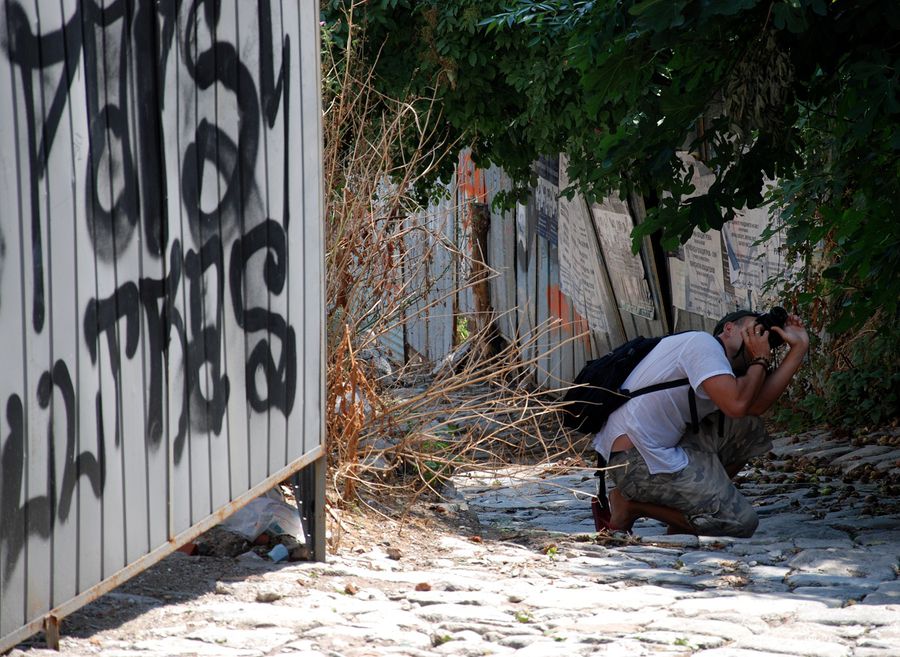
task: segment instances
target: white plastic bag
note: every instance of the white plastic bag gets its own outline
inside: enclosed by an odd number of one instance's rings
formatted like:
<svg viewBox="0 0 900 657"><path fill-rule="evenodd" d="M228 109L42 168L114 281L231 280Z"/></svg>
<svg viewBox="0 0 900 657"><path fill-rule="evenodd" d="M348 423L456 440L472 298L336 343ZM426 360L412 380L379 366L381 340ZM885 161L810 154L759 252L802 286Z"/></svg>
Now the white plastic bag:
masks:
<svg viewBox="0 0 900 657"><path fill-rule="evenodd" d="M267 532L274 536L280 536L287 535L292 537L300 544L305 544L305 537L300 516L296 507L286 502L276 489L272 489L264 495L254 499L221 523L222 527L251 541L255 540L262 532Z"/></svg>

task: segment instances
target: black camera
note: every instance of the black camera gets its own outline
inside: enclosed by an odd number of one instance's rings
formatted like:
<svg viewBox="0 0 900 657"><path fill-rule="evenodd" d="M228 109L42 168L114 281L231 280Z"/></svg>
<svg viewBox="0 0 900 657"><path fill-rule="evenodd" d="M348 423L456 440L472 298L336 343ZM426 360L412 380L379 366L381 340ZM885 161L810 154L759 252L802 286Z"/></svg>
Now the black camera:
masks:
<svg viewBox="0 0 900 657"><path fill-rule="evenodd" d="M772 330L773 325L783 329L789 315L783 307L775 306L768 312L761 315L756 318L756 323L763 327L764 329L769 331L768 340L770 347L774 349L782 345L784 341L781 336Z"/></svg>

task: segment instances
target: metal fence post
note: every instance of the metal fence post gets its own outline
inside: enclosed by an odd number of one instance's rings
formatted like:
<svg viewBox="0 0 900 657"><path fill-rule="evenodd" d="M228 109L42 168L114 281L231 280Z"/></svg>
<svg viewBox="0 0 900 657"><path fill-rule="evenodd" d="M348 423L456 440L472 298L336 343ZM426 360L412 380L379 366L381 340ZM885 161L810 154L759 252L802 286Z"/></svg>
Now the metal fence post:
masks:
<svg viewBox="0 0 900 657"><path fill-rule="evenodd" d="M323 455L294 475L293 486L295 495L306 532L306 544L309 548L309 559L316 561L326 561L325 482L327 463L327 455Z"/></svg>

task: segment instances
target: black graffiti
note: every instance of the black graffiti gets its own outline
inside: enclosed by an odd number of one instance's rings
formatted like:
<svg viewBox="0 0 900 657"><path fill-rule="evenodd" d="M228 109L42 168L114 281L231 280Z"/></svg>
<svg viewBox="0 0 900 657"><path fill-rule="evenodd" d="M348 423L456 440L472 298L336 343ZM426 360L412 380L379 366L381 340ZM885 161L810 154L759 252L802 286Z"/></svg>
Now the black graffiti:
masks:
<svg viewBox="0 0 900 657"><path fill-rule="evenodd" d="M222 246L218 236L214 235L208 240L199 253L190 250L185 257L185 276L189 283L189 297L191 305L190 323L192 339L188 346L185 377L188 381L191 419L192 426L200 431L210 431L219 436L230 392L228 377L222 373L222 316L224 289L224 268ZM213 267L216 292L214 319L204 317L202 300L204 296L203 274ZM207 387L208 397L202 391L203 387Z"/></svg>
<svg viewBox="0 0 900 657"><path fill-rule="evenodd" d="M19 497L24 484L25 462L25 446L24 415L22 401L18 395L13 395L7 401L6 416L10 431L5 443L0 461L2 465L3 479L0 485L0 521L4 530L0 535L0 541L6 541L7 547L4 579L8 578L13 567L24 544L26 534L35 534L45 538L49 537L52 530L53 515L51 511L51 494L33 497L20 506Z"/></svg>
<svg viewBox="0 0 900 657"><path fill-rule="evenodd" d="M39 381L37 392L39 406L44 409L50 407L54 387L58 388L62 397L66 420L66 446L63 475L58 498L57 516L61 520L66 520L69 515L74 492L78 478L82 476L87 478L96 497L100 497L105 481L105 449L102 434L98 434L96 455L86 451L76 455L77 446L76 425L76 394L68 368L64 361L58 359L51 372L44 372ZM51 408L51 415L48 424L48 437L50 445L55 445L54 418L55 410Z"/></svg>
<svg viewBox="0 0 900 657"><path fill-rule="evenodd" d="M145 246L152 254L162 255L166 241L165 184L160 118L155 108L163 106L159 71L163 70L174 38L175 19L182 0L115 0L103 8L94 0L82 0L62 28L45 34L35 34L25 9L17 1L8 4L6 53L20 73L27 130L28 184L31 218L33 297L32 324L37 333L43 330L45 314L44 250L40 205L40 188L46 177L49 154L60 126L69 92L82 58L87 63L84 69L90 145L88 187L90 233L98 256L110 262L130 243L141 209L145 220ZM158 57L143 59L140 66L151 66L151 74L129 75L129 65L137 66L135 53L155 53L157 14L162 20ZM118 48L117 78L108 81L106 74L106 55ZM62 78L55 87L44 80L43 71L63 62ZM134 107L138 120L132 125L128 123L130 90L134 90ZM115 193L113 177L121 177L122 189ZM132 148L130 126L137 132L137 146ZM117 40L111 30L115 23L121 23ZM139 169L135 162L135 147L143 164ZM118 100L109 103L111 85ZM158 59L163 68L153 68Z"/></svg>
<svg viewBox="0 0 900 657"><path fill-rule="evenodd" d="M33 399L50 417L47 433L47 490L36 495L28 480L27 441L39 433L27 425L21 396L13 394L6 402L7 427L0 453L0 540L7 543L5 571L9 575L30 535L49 537L55 521L68 519L79 480L85 478L97 499L103 496L106 479L106 413L115 413L114 446L132 438L123 433L124 360L146 357L145 442L155 449L167 435L166 416L173 418L173 461L180 464L191 432L220 434L232 393L225 362L226 336L225 323L228 300L249 351L244 357L247 403L257 413L275 409L290 415L296 394L297 368L296 333L284 316L270 310L269 299L284 292L288 270L287 233L290 219L291 149L290 133L291 39L275 33L271 0L260 0L257 5L259 72L248 68L237 45L217 38L222 0L85 0L51 5L56 9L75 7L59 29L44 32L29 16L51 4L7 0L0 5L6 19L3 47L18 76L18 122L26 126L22 191L30 206L31 327L39 335L46 325L46 276L43 198L57 181L49 180L49 162L74 84L83 84L86 101L87 166L84 172L87 224L94 256L103 264L114 268L137 238L140 251L162 261L164 277L119 281L112 295L90 299L83 307L82 328L92 367L110 374L114 392L77 389L62 359L40 375ZM172 56L176 56L192 99L207 94L228 94L238 113L228 121L238 128L233 136L211 119L200 119L181 142L165 136L184 127L163 125L166 102L180 99L164 81ZM280 117L284 148L281 223L266 216L255 176L264 128L273 131ZM177 167L181 202L196 252L170 236L165 165L173 143L183 147ZM79 451L78 395L92 396L96 419L96 449ZM211 210L200 207L205 185L216 187L218 203ZM93 433L82 421L81 438ZM61 426L65 426L65 455L62 450ZM56 477L58 455L62 462L61 478Z"/></svg>
<svg viewBox="0 0 900 657"><path fill-rule="evenodd" d="M83 23L81 27L90 142L90 173L86 182L90 202L88 215L95 252L105 261L115 261L133 239L140 215L144 224L144 246L152 255L162 255L167 241L163 141L159 112L164 100L158 63L165 65L174 37L174 25L179 2L157 3L153 0L116 0L103 7L92 0L83 3ZM162 20L159 45L156 41L157 11ZM113 71L107 72L109 60L115 60ZM159 56L145 56L158 50ZM137 121L129 120L135 114Z"/></svg>
<svg viewBox="0 0 900 657"><path fill-rule="evenodd" d="M169 258L169 273L165 279L141 278L138 288L127 282L108 298L89 302L84 321L84 332L92 362L96 362L100 336L106 334L111 368L117 389L116 442L120 441L118 409L121 405L118 388L121 374L120 337L114 329L124 319L125 357L135 357L139 327L137 300L141 302L146 320L150 370L146 412L146 438L157 445L163 436L163 405L166 394L165 363L172 363L169 349L172 339L176 340L185 359L181 393L181 409L173 444L175 463L181 462L188 426L196 431L220 434L230 395L229 378L223 371L224 345L223 322L225 279L222 243L214 234L199 252L190 250L182 257L178 240L173 244ZM287 415L291 413L296 393L297 371L296 333L283 316L262 307L245 308L244 295L248 266L252 256L259 251L269 250L263 262L262 277L267 293L280 295L286 282L287 243L286 232L278 222L267 220L236 240L232 248L229 271L231 301L238 326L247 333L266 332L268 337L260 339L252 348L246 364L247 399L254 411L262 412L275 407ZM189 320L186 324L175 301L182 279L186 285ZM217 290L212 311L206 316L204 302L211 287ZM259 391L256 376L260 370L264 374L267 396ZM282 343L277 364L270 341L274 337ZM212 286L203 282L206 275L213 275Z"/></svg>
<svg viewBox="0 0 900 657"><path fill-rule="evenodd" d="M220 15L220 0L193 0L188 16L183 45L183 61L187 71L199 90L207 90L217 83L235 95L237 103L239 131L237 144L222 129L206 120L201 120L195 131L194 140L187 146L181 167L182 199L188 215L191 234L196 242L202 244L207 235L220 232L223 240L230 238L241 225L242 213L255 183L253 174L259 148L260 132L260 107L253 78L248 68L243 64L235 47L228 42L214 41L207 50L197 54L196 33L199 28L201 8L207 25L213 34ZM220 176L225 182L224 193L217 192L220 200L214 210L206 211L201 207L200 198L204 183L217 186ZM212 175L205 175L207 164L215 170Z"/></svg>
<svg viewBox="0 0 900 657"><path fill-rule="evenodd" d="M118 326L120 320L125 319L125 353L127 358L131 359L137 351L140 334L140 325L139 306L140 296L138 286L131 281L123 285L112 295L105 299L92 299L88 304L84 318L84 334L92 364L98 364L99 338L102 334L106 334L109 357L109 368L113 376L116 400L115 445L121 445L121 385L120 334Z"/></svg>
<svg viewBox="0 0 900 657"><path fill-rule="evenodd" d="M0 538L7 546L3 577L8 578L24 546L26 535L35 535L45 538L51 537L55 518L65 522L70 513L75 488L79 478L86 477L96 497L100 497L105 484L105 449L102 431L97 436L96 455L86 451L76 454L78 448L76 432L76 394L68 368L64 361L57 360L52 371L45 371L39 379L36 394L39 407L50 410L47 432L47 481L45 494L32 497L20 504L26 468L25 420L22 400L16 393L8 398L6 409L6 416L9 432L0 459L3 475L0 485L0 524L3 528ZM59 389L66 420L66 444L61 485L57 486L56 465L56 442L54 426L56 407L51 404L54 386Z"/></svg>
<svg viewBox="0 0 900 657"><path fill-rule="evenodd" d="M45 36L36 35L32 30L27 13L17 2L7 7L7 38L6 49L9 60L19 68L23 91L27 140L31 221L33 291L32 324L35 331L42 332L44 324L45 308L43 245L40 205L40 186L45 177L48 159L47 154L52 146L62 115L69 86L74 78L75 66L66 66L65 78L52 93L49 108L37 107L37 103L43 104L45 94L42 87L35 88L34 74L44 68L63 62L75 61L79 41L80 19L77 11L61 30ZM45 117L39 132L37 119L39 108Z"/></svg>
<svg viewBox="0 0 900 657"><path fill-rule="evenodd" d="M260 59L261 101L268 127L273 128L278 115L279 106L282 100L285 108L289 108L290 90L290 38L286 34L282 45L281 60L282 64L276 82L273 64L273 29L271 5L265 1L258 4L260 31ZM290 204L285 201L289 198L290 175L289 158L290 149L286 147L290 142L289 111L284 111L283 116L283 129L284 157L283 196L284 202L283 223L285 230L290 226Z"/></svg>
<svg viewBox="0 0 900 657"><path fill-rule="evenodd" d="M128 26L130 17L125 2L118 0L103 9L91 1L84 5L83 43L89 136L89 175L86 182L90 210L87 215L95 253L104 261L113 262L132 240L139 218L139 180L129 120L128 94L129 90ZM115 66L112 75L107 75L107 65Z"/></svg>
<svg viewBox="0 0 900 657"><path fill-rule="evenodd" d="M267 331L270 336L276 336L282 343L280 358L276 366L269 341L265 339L260 340L251 352L246 369L246 384L249 402L254 410L262 413L270 407L278 408L287 415L292 411L295 396L297 371L296 356L296 337L294 329L288 325L283 316L261 307L244 308L243 290L247 265L253 254L267 248L263 273L263 278L269 291L277 295L281 293L285 284L287 265L286 233L281 225L272 220L267 220L236 240L232 248L229 277L235 318L239 326L248 332ZM264 398L257 388L256 374L261 368L267 383L268 398Z"/></svg>
<svg viewBox="0 0 900 657"><path fill-rule="evenodd" d="M165 88L161 78L167 56L161 53L158 57L149 57L146 62L141 62L141 74L134 75L135 109L138 118L134 123L137 133L137 145L141 163L139 168L140 182L141 215L144 223L145 247L152 255L163 255L168 240L165 199L167 194L161 121L157 118L162 105L161 90ZM138 0L136 4L133 25L133 50L129 59L137 63L139 53L153 53L156 49L157 0ZM167 53L173 39L177 4L167 1L161 9L163 24L161 48ZM163 65L157 69L157 62Z"/></svg>
<svg viewBox="0 0 900 657"><path fill-rule="evenodd" d="M143 305L146 319L150 366L150 376L146 414L146 438L154 447L159 444L164 433L164 412L163 405L166 392L165 370L166 358L173 333L183 354L188 352L185 325L180 311L176 304L176 295L180 285L183 266L183 257L180 242L176 239L172 246L168 262L168 276L164 279L142 278L139 285L141 301ZM174 439L175 460L179 462L187 433L187 413L182 413L179 417L177 433ZM188 379L182 376L182 398L187 399L189 394Z"/></svg>
<svg viewBox="0 0 900 657"><path fill-rule="evenodd" d="M7 54L21 74L28 136L33 280L33 326L38 333L43 330L45 311L44 251L40 207L40 187L73 81L83 59L89 136L89 174L86 178L89 228L94 250L102 260L113 261L129 246L141 215L145 229L144 245L152 255L163 255L167 241L166 194L161 111L166 102L162 78L174 39L181 0L117 0L101 5L95 0L76 3L74 12L61 29L36 35L20 2L10 2L7 11ZM220 232L224 242L240 225L255 182L253 173L260 146L260 103L268 127L274 127L281 107L289 107L291 41L286 35L281 44L281 68L275 76L271 2L259 2L260 92L234 45L218 40L202 53L197 53L196 35L202 15L209 28L215 28L221 13L221 0L192 0L184 30L182 63L201 92L217 84L233 93L237 102L239 132L236 143L216 125L201 119L183 156L181 169L182 195L193 238L200 244L212 232ZM226 186L215 209L206 212L199 203L204 182L217 185L220 175ZM57 85L44 90L42 71L62 62L66 71ZM290 148L284 148L283 198L288 199ZM290 144L289 111L283 111L283 144ZM283 221L286 229L290 219L289 203L285 202ZM107 74L107 63L115 61L113 72ZM51 98L48 109L42 106L47 95ZM207 164L215 171L204 176ZM135 74L140 56L141 75Z"/></svg>
<svg viewBox="0 0 900 657"><path fill-rule="evenodd" d="M131 360L136 354L140 329L140 307L145 318L150 375L145 413L145 438L152 445L158 445L164 433L164 401L166 393L165 365L173 363L168 352L171 341L176 339L184 359L178 427L173 443L175 463L181 462L188 426L196 431L220 434L230 394L229 380L223 369L224 262L221 241L214 234L198 253L191 249L183 256L177 239L173 244L169 259L169 273L165 279L142 278L137 286L132 282L125 283L107 298L89 302L84 318L84 335L93 364L97 362L100 336L106 335L110 364L116 390L116 445L120 443L121 375L121 337L116 327L124 320L124 356ZM175 300L183 279L186 287L189 320L187 326ZM215 286L214 308L207 317L205 312L208 290ZM204 278L210 271L215 279L209 286Z"/></svg>

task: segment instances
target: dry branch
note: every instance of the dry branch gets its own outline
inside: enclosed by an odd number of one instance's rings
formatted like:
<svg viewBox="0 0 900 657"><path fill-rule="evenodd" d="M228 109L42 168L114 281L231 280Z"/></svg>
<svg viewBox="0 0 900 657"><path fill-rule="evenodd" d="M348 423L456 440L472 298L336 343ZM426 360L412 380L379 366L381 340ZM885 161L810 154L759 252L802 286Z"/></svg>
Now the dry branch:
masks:
<svg viewBox="0 0 900 657"><path fill-rule="evenodd" d="M374 91L371 70L362 66L358 48L365 36L349 12L346 18L351 32L344 49L323 40L324 122L324 163L326 196L327 364L326 422L331 484L328 491L334 505L376 499L408 502L423 494L438 495L449 475L461 469L499 467L527 461L552 462L571 455L579 459L584 440L559 428L555 395L535 392L530 384L540 364L531 356L544 332L559 327L541 326L525 339L492 350L484 347L492 337L489 308L482 307L475 331L439 366L411 357L394 363L384 349L386 337L402 329L415 313L436 315L450 310L461 289L438 291L431 285L453 266L475 273L460 285L477 285L482 296L487 278L495 274L483 263L484 244L477 242L474 256L461 250L443 234L437 217L418 200L415 184L444 158L457 156L458 143L430 147L438 123L434 98L390 99ZM445 269L433 271L440 261Z"/></svg>

